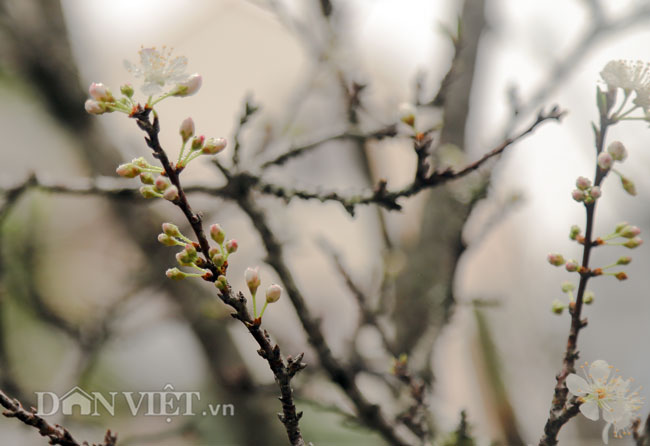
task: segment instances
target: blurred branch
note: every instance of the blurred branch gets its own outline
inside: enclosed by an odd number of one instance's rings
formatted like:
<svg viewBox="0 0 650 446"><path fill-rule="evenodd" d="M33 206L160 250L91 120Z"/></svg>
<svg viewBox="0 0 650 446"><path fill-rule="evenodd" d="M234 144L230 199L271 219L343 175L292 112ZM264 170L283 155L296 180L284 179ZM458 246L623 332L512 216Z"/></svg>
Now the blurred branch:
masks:
<svg viewBox="0 0 650 446"><path fill-rule="evenodd" d="M635 441L635 446L646 446L650 445L650 416L649 414L645 421L644 426L642 431L640 431L641 427L641 420L638 418L633 421L631 428L632 434Z"/></svg>
<svg viewBox="0 0 650 446"><path fill-rule="evenodd" d="M35 428L39 431L40 435L49 439L51 445L70 446L88 446L88 442L78 443L64 427L57 425L53 426L36 414L36 410L26 411L18 399L12 399L0 390L0 403L6 410L2 413L5 417L18 419L27 425ZM106 434L103 443L93 444L93 446L117 446L117 437L111 434L110 429Z"/></svg>
<svg viewBox="0 0 650 446"><path fill-rule="evenodd" d="M234 144L235 142L232 158L233 165L238 166L240 159L240 154L241 144L240 140L242 131L245 125L249 120L260 108L254 104L251 99L246 99L244 105L244 109L238 122L238 125L235 131L234 136Z"/></svg>

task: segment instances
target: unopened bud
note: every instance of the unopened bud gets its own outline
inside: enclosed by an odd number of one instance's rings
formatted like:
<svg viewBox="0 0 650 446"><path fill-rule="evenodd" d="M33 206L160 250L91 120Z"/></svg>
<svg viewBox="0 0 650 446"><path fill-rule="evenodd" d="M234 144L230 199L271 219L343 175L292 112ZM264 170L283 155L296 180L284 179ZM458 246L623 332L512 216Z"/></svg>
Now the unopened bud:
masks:
<svg viewBox="0 0 650 446"><path fill-rule="evenodd" d="M117 167L116 172L118 175L127 178L134 178L141 173L141 169L137 166L131 163L125 163L127 164L122 164Z"/></svg>
<svg viewBox="0 0 650 446"><path fill-rule="evenodd" d="M110 91L104 84L100 83L92 83L89 88L89 93L90 97L96 101L101 102L113 102L114 99Z"/></svg>
<svg viewBox="0 0 650 446"><path fill-rule="evenodd" d="M192 244L189 243L185 245L184 250L191 259L196 259L198 254L196 249L193 244Z"/></svg>
<svg viewBox="0 0 650 446"><path fill-rule="evenodd" d="M155 179L155 183L154 184L156 189L161 192L165 191L170 184L168 179L161 175Z"/></svg>
<svg viewBox="0 0 650 446"><path fill-rule="evenodd" d="M643 243L642 239L638 237L633 237L635 238L630 239L625 243L622 245L628 248L633 249L639 246Z"/></svg>
<svg viewBox="0 0 650 446"><path fill-rule="evenodd" d="M154 186L147 185L145 186L140 187L139 191L142 196L147 199L159 197L159 193L157 193L153 187Z"/></svg>
<svg viewBox="0 0 650 446"><path fill-rule="evenodd" d="M225 233L219 224L214 224L210 226L210 234L212 239L217 243L221 245L224 242L225 238Z"/></svg>
<svg viewBox="0 0 650 446"><path fill-rule="evenodd" d="M120 87L120 92L125 96L129 98L131 98L133 96L134 92L134 90L131 84L127 83Z"/></svg>
<svg viewBox="0 0 650 446"><path fill-rule="evenodd" d="M575 260L569 260L565 265L565 269L570 272L574 272L578 270L580 266Z"/></svg>
<svg viewBox="0 0 650 446"><path fill-rule="evenodd" d="M576 186L579 190L584 191L588 189L591 185L591 180L585 177L581 176L579 176L576 181Z"/></svg>
<svg viewBox="0 0 650 446"><path fill-rule="evenodd" d="M628 238L633 238L637 236L641 233L641 230L637 227L632 225L628 225L621 229L619 234L621 237Z"/></svg>
<svg viewBox="0 0 650 446"><path fill-rule="evenodd" d="M561 288L563 293L568 293L575 290L575 285L572 283L567 281L562 283L562 287Z"/></svg>
<svg viewBox="0 0 650 446"><path fill-rule="evenodd" d="M207 139L202 149L202 153L205 154L213 155L218 153L225 149L228 141L224 138L211 138L213 137Z"/></svg>
<svg viewBox="0 0 650 446"><path fill-rule="evenodd" d="M181 280L185 278L187 274L183 272L177 268L170 268L172 269L167 269L166 274L167 277L174 280Z"/></svg>
<svg viewBox="0 0 650 446"><path fill-rule="evenodd" d="M133 159L131 162L132 164L141 168L149 168L150 166L148 162L143 158L145 157L140 157Z"/></svg>
<svg viewBox="0 0 650 446"><path fill-rule="evenodd" d="M230 239L232 240L228 240L225 245L226 251L229 253L233 253L237 251L238 247L238 242L234 239Z"/></svg>
<svg viewBox="0 0 650 446"><path fill-rule="evenodd" d="M632 258L628 256L624 256L620 258L619 258L616 264L619 265L627 265L632 262Z"/></svg>
<svg viewBox="0 0 650 446"><path fill-rule="evenodd" d="M610 143L607 149L608 152L614 160L619 161L624 161L627 156L627 151L625 147L622 142L618 141L614 141Z"/></svg>
<svg viewBox="0 0 650 446"><path fill-rule="evenodd" d="M224 256L220 253L215 253L211 258L212 262L218 267L224 266L225 260Z"/></svg>
<svg viewBox="0 0 650 446"><path fill-rule="evenodd" d="M250 267L245 270L245 280L248 287L253 296L260 285L261 281L259 275L259 267L251 268Z"/></svg>
<svg viewBox="0 0 650 446"><path fill-rule="evenodd" d="M179 195L177 187L173 185L170 185L165 191L162 197L169 201L175 201L179 199Z"/></svg>
<svg viewBox="0 0 650 446"><path fill-rule="evenodd" d="M269 303L273 303L277 302L280 298L281 297L282 289L278 284L272 284L267 288L266 293L266 302Z"/></svg>
<svg viewBox="0 0 650 446"><path fill-rule="evenodd" d="M166 234L162 233L158 235L158 241L164 245L167 246L175 246L177 243L175 239Z"/></svg>
<svg viewBox="0 0 650 446"><path fill-rule="evenodd" d="M89 99L85 101L84 106L87 113L97 115L102 114L108 111L106 107L98 102L92 99Z"/></svg>
<svg viewBox="0 0 650 446"><path fill-rule="evenodd" d="M187 142L193 135L194 137L195 127L194 123L193 118L189 117L182 121L179 131L182 138L183 143Z"/></svg>
<svg viewBox="0 0 650 446"><path fill-rule="evenodd" d="M625 221L624 222L620 222L616 225L615 229L615 233L620 233L625 227L629 226L629 223Z"/></svg>
<svg viewBox="0 0 650 446"><path fill-rule="evenodd" d="M202 82L202 77L197 73L191 75L184 81L176 85L175 89L170 93L174 96L182 97L189 96L194 94L200 89Z"/></svg>
<svg viewBox="0 0 650 446"><path fill-rule="evenodd" d="M563 313L565 306L559 299L557 299L552 302L552 306L551 308L552 312L559 315Z"/></svg>
<svg viewBox="0 0 650 446"><path fill-rule="evenodd" d="M154 183L154 178L152 174L148 172L144 172L139 175L140 181L144 184L149 185L153 185Z"/></svg>
<svg viewBox="0 0 650 446"><path fill-rule="evenodd" d="M162 224L162 229L164 233L165 234L171 237L180 237L181 233L178 227L178 226L175 225L167 222Z"/></svg>
<svg viewBox="0 0 650 446"><path fill-rule="evenodd" d="M616 273L615 277L620 281L626 280L628 277L625 272L621 272L623 271Z"/></svg>
<svg viewBox="0 0 650 446"><path fill-rule="evenodd" d="M583 298L583 302L588 305L592 304L595 296L593 291L585 291Z"/></svg>
<svg viewBox="0 0 650 446"><path fill-rule="evenodd" d="M585 199L585 194L582 190L576 189L572 191L572 197L575 201L579 202L583 202Z"/></svg>
<svg viewBox="0 0 650 446"><path fill-rule="evenodd" d="M227 280L225 276L221 275L220 275L215 282L215 285L219 290L224 291L227 289Z"/></svg>
<svg viewBox="0 0 650 446"><path fill-rule="evenodd" d="M547 256L547 259L550 264L554 266L562 266L565 262L565 261L564 257L560 254L552 253Z"/></svg>
<svg viewBox="0 0 650 446"><path fill-rule="evenodd" d="M611 155L607 152L601 152L598 157L597 161L600 168L605 171L609 170L612 166L614 162L614 161Z"/></svg>
<svg viewBox="0 0 650 446"><path fill-rule="evenodd" d="M205 140L205 136L203 135L199 135L201 136L196 136L192 139L191 146L191 150L198 150L202 148L204 144Z"/></svg>
<svg viewBox="0 0 650 446"><path fill-rule="evenodd" d="M182 266L190 266L194 263L193 260L188 254L185 250L178 252L175 256L176 259L178 263Z"/></svg>
<svg viewBox="0 0 650 446"><path fill-rule="evenodd" d="M636 188L634 182L628 178L624 176L621 176L621 182L624 189L627 193L633 196L637 194Z"/></svg>
<svg viewBox="0 0 650 446"><path fill-rule="evenodd" d="M570 234L569 236L571 240L576 240L579 235L581 234L581 230L579 226L575 225L573 225L570 230Z"/></svg>
<svg viewBox="0 0 650 446"><path fill-rule="evenodd" d="M598 186L593 186L589 191L589 196L590 194L591 198L596 199L600 198L602 194L601 188Z"/></svg>

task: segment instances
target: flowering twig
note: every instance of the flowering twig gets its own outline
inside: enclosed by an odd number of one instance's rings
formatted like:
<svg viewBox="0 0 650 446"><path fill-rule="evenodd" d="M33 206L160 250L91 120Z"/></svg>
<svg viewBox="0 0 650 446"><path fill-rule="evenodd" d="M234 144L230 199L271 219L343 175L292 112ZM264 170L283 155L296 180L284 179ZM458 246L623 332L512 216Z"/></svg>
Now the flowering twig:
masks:
<svg viewBox="0 0 650 446"><path fill-rule="evenodd" d="M12 399L0 390L0 405L6 409L3 413L4 417L15 418L21 421L25 424L35 428L39 431L40 435L49 439L51 445L70 446L88 446L87 442L80 443L74 439L68 430L61 426L57 425L53 426L41 417L37 415L35 408L30 411L24 409L21 403L16 399ZM97 444L93 443L93 446L117 446L117 437L108 430L102 443Z"/></svg>

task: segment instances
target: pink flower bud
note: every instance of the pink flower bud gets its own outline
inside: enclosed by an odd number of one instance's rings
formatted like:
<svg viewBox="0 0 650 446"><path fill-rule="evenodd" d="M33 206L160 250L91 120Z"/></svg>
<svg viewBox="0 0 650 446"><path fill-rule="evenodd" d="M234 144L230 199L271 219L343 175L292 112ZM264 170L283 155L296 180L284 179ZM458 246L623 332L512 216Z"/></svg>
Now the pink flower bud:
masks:
<svg viewBox="0 0 650 446"><path fill-rule="evenodd" d="M191 144L191 150L198 150L202 148L204 144L205 140L205 136L204 135L200 135L193 138Z"/></svg>
<svg viewBox="0 0 650 446"><path fill-rule="evenodd" d="M632 262L632 258L628 256L624 256L620 258L619 258L617 262L617 265L627 265Z"/></svg>
<svg viewBox="0 0 650 446"><path fill-rule="evenodd" d="M209 138L206 142L202 149L202 154L208 154L213 155L218 153L225 149L228 141L224 138Z"/></svg>
<svg viewBox="0 0 650 446"><path fill-rule="evenodd" d="M228 240L225 245L226 251L229 253L233 253L237 251L238 247L238 242L234 239L230 239L232 240Z"/></svg>
<svg viewBox="0 0 650 446"><path fill-rule="evenodd" d="M179 131L180 134L184 143L188 141L194 135L195 131L195 127L193 119L189 117L182 121Z"/></svg>
<svg viewBox="0 0 650 446"><path fill-rule="evenodd" d="M175 88L172 93L173 96L177 96L182 97L189 96L195 94L200 88L202 84L202 76L197 73L191 75L184 81L179 83Z"/></svg>
<svg viewBox="0 0 650 446"><path fill-rule="evenodd" d="M139 190L141 195L146 199L155 198L161 196L155 190L152 186L147 185L146 186L142 186Z"/></svg>
<svg viewBox="0 0 650 446"><path fill-rule="evenodd" d="M576 181L576 186L579 190L583 191L587 189L591 186L591 179L590 181L587 177L579 176Z"/></svg>
<svg viewBox="0 0 650 446"><path fill-rule="evenodd" d="M191 259L196 259L198 255L196 248L191 244L189 243L185 245L184 250Z"/></svg>
<svg viewBox="0 0 650 446"><path fill-rule="evenodd" d="M628 225L621 229L619 233L620 236L626 238L630 239L635 237L639 235L641 231L638 227L630 225Z"/></svg>
<svg viewBox="0 0 650 446"><path fill-rule="evenodd" d="M574 272L578 270L579 266L579 265L575 260L571 260L567 262L566 261L565 269L569 272Z"/></svg>
<svg viewBox="0 0 650 446"><path fill-rule="evenodd" d="M120 176L127 178L133 178L139 175L141 172L140 168L131 163L120 164L116 170L116 173Z"/></svg>
<svg viewBox="0 0 650 446"><path fill-rule="evenodd" d="M97 115L105 113L107 111L106 108L96 101L91 99L87 99L89 100L86 100L84 105L87 113Z"/></svg>
<svg viewBox="0 0 650 446"><path fill-rule="evenodd" d="M171 223L162 223L162 229L164 233L165 234L171 237L180 237L181 235L179 228L175 225Z"/></svg>
<svg viewBox="0 0 650 446"><path fill-rule="evenodd" d="M612 166L614 161L612 157L609 153L605 152L601 152L598 157L598 166L603 170L609 170Z"/></svg>
<svg viewBox="0 0 650 446"><path fill-rule="evenodd" d="M565 261L564 257L560 254L552 253L547 256L547 259L550 264L554 266L562 266L565 262Z"/></svg>
<svg viewBox="0 0 650 446"><path fill-rule="evenodd" d="M166 271L166 276L171 279L176 280L180 280L185 278L186 274L178 269L179 268L171 268Z"/></svg>
<svg viewBox="0 0 650 446"><path fill-rule="evenodd" d="M138 157L140 158L136 158L131 161L132 164L141 168L147 168L151 167L148 162L143 158L145 157Z"/></svg>
<svg viewBox="0 0 650 446"><path fill-rule="evenodd" d="M589 194L593 199L597 199L601 197L602 193L601 188L598 186L594 186L590 189Z"/></svg>
<svg viewBox="0 0 650 446"><path fill-rule="evenodd" d="M154 178L152 174L148 172L142 172L139 177L141 182L144 184L149 185L153 185L154 183Z"/></svg>
<svg viewBox="0 0 650 446"><path fill-rule="evenodd" d="M220 253L215 253L211 258L212 262L218 267L224 266L225 260L224 256Z"/></svg>
<svg viewBox="0 0 650 446"><path fill-rule="evenodd" d="M627 156L627 151L625 147L622 142L618 141L614 141L608 145L607 150L613 159L617 161L624 161Z"/></svg>
<svg viewBox="0 0 650 446"><path fill-rule="evenodd" d="M165 177L161 175L156 178L154 184L156 189L161 192L165 191L169 186L170 185L169 180Z"/></svg>
<svg viewBox="0 0 650 446"><path fill-rule="evenodd" d="M273 303L277 302L280 298L282 292L282 288L277 284L273 284L267 288L266 293L266 302L269 303Z"/></svg>
<svg viewBox="0 0 650 446"><path fill-rule="evenodd" d="M170 185L165 191L162 197L169 201L175 201L179 199L179 193L177 187L173 185Z"/></svg>
<svg viewBox="0 0 650 446"><path fill-rule="evenodd" d="M166 234L163 233L158 235L158 241L162 244L166 246L174 246L177 244L175 240L173 238Z"/></svg>
<svg viewBox="0 0 650 446"><path fill-rule="evenodd" d="M621 182L624 189L627 193L633 196L637 194L636 188L634 182L627 178L628 177L621 176Z"/></svg>
<svg viewBox="0 0 650 446"><path fill-rule="evenodd" d="M630 239L625 243L622 245L628 248L633 249L639 246L643 243L642 239L638 237L633 237L635 238Z"/></svg>
<svg viewBox="0 0 650 446"><path fill-rule="evenodd" d="M113 102L114 99L110 91L104 84L100 83L92 83L89 88L89 94L94 101L103 102Z"/></svg>
<svg viewBox="0 0 650 446"><path fill-rule="evenodd" d="M191 266L193 263L193 259L188 256L187 252L183 250L175 255L177 262L182 266Z"/></svg>
<svg viewBox="0 0 650 446"><path fill-rule="evenodd" d="M245 270L245 280L248 287L253 296L261 283L259 276L259 267L251 268L250 267Z"/></svg>
<svg viewBox="0 0 650 446"><path fill-rule="evenodd" d="M572 191L572 197L575 201L580 202L584 201L586 197L585 194L582 190L576 189Z"/></svg>
<svg viewBox="0 0 650 446"><path fill-rule="evenodd" d="M225 237L225 233L219 224L214 224L210 226L210 234L212 239L217 243L221 245L224 241Z"/></svg>

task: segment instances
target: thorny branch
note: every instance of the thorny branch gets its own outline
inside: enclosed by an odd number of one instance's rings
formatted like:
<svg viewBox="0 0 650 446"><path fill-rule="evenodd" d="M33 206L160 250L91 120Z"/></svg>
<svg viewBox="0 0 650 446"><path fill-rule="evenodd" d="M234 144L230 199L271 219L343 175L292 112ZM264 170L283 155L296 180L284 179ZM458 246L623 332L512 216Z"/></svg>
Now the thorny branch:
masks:
<svg viewBox="0 0 650 446"><path fill-rule="evenodd" d="M87 442L80 443L74 439L70 433L63 427L58 425L52 426L45 420L36 414L36 410L32 407L31 411L25 410L20 402L16 399L12 399L0 390L0 405L6 409L3 413L4 417L15 418L21 421L25 424L35 428L39 431L40 435L49 439L51 445L70 446L89 446ZM93 446L117 446L117 436L111 434L110 429L106 434L103 443L97 444L93 443Z"/></svg>
<svg viewBox="0 0 650 446"><path fill-rule="evenodd" d="M301 362L303 354L298 355L295 359L288 355L285 363L282 358L280 348L277 344L273 344L267 331L260 328L261 318L253 319L247 309L245 296L240 292L234 297L231 288L227 285L219 294L219 298L227 305L235 310L233 317L241 321L256 341L260 347L258 354L267 361L281 393L282 411L279 417L284 426L292 446L306 446L299 428L299 421L303 412L297 413L293 398L293 391L290 384L292 378L307 365ZM147 135L145 139L159 161L172 184L177 187L179 198L173 202L183 213L190 224L197 238L200 250L204 257L204 265L211 273L204 276L205 280L214 282L222 272L211 260L209 243L205 235L200 215L194 213L188 201L180 181L179 175L181 171L175 168L169 160L158 139L159 129L159 121L156 113L151 121L149 117L152 110L148 107L132 113L131 117L135 119L138 125Z"/></svg>

